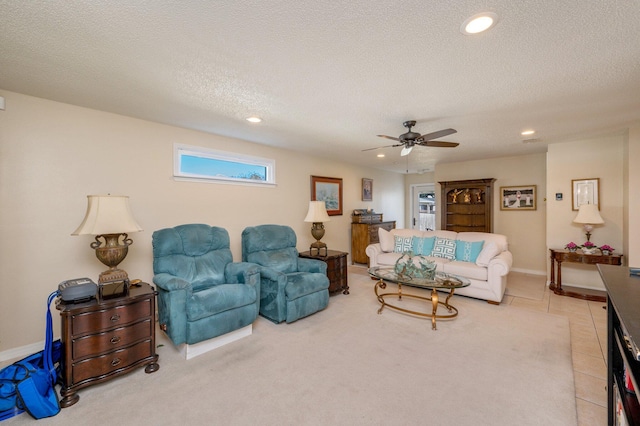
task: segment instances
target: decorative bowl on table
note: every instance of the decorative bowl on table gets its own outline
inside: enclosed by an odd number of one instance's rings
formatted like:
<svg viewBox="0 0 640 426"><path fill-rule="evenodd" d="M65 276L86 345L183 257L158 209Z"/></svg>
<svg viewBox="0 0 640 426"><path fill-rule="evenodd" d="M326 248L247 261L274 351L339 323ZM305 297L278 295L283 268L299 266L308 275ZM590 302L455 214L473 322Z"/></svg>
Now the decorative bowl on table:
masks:
<svg viewBox="0 0 640 426"><path fill-rule="evenodd" d="M414 255L410 252L406 252L395 262L394 270L400 277L417 278L433 280L435 278L436 268L436 263L421 255Z"/></svg>

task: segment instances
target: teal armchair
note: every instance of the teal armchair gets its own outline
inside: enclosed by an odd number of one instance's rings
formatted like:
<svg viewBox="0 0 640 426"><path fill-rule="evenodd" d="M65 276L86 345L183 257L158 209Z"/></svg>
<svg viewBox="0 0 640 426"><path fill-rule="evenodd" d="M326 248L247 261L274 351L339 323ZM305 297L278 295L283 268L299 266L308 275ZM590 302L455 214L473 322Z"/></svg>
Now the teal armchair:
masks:
<svg viewBox="0 0 640 426"><path fill-rule="evenodd" d="M260 297L260 281L259 266L247 263L233 263L230 249L228 232L224 229L203 224L187 224L154 232L152 237L154 282L158 290L158 302L159 320L161 327L176 346L185 343L190 345L237 330L253 323L258 316Z"/></svg>
<svg viewBox="0 0 640 426"><path fill-rule="evenodd" d="M327 266L325 262L318 260L299 257L296 247L297 239L294 231L289 226L273 225L262 225L246 228L242 233L242 257L243 261L261 265L260 307L260 315L276 323L285 322L290 323L326 308L329 301L329 281L326 274Z"/></svg>

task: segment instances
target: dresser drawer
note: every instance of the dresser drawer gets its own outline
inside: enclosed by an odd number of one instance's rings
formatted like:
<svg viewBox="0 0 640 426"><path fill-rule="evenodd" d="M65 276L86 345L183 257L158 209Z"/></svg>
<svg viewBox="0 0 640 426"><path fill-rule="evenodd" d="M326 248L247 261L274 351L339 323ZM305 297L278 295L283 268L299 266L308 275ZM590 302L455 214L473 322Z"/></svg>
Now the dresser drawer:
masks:
<svg viewBox="0 0 640 426"><path fill-rule="evenodd" d="M72 341L72 357L76 360L89 356L106 352L126 346L144 338L148 338L153 333L151 328L153 325L151 319L147 318L146 320L126 327L122 327L98 334L85 336Z"/></svg>
<svg viewBox="0 0 640 426"><path fill-rule="evenodd" d="M140 319L152 316L151 301L149 298L129 305L124 305L97 311L77 314L72 316L71 333L75 336L86 333L100 331L124 325Z"/></svg>
<svg viewBox="0 0 640 426"><path fill-rule="evenodd" d="M153 343L151 339L137 343L132 347L120 349L94 358L91 358L73 363L71 367L72 371L71 375L72 379L72 383L67 383L67 386L81 382L88 379L97 378L127 367L143 359L153 356Z"/></svg>

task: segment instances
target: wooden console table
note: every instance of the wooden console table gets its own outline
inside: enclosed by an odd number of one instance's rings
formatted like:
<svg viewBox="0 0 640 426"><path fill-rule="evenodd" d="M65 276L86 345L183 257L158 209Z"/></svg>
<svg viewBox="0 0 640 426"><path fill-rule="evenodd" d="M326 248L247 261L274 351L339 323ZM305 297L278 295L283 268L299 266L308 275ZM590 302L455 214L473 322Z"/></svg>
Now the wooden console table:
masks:
<svg viewBox="0 0 640 426"><path fill-rule="evenodd" d="M566 290L562 288L562 282L561 267L563 262L578 263L596 265L594 264L621 265L623 255L619 254L604 255L599 251L595 254L586 254L579 250L573 252L566 249L550 249L550 253L551 267L549 288L556 294L600 302L606 302L606 296L582 293ZM557 262L557 283L555 280L555 265Z"/></svg>

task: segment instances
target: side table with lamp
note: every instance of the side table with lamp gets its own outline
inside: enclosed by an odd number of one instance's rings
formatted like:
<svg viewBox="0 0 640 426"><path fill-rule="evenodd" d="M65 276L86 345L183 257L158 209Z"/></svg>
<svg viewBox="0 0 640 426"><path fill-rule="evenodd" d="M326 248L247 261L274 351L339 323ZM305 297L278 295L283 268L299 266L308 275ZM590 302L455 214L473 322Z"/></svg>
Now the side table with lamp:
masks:
<svg viewBox="0 0 640 426"><path fill-rule="evenodd" d="M596 204L585 203L580 205L578 212L573 222L583 225L589 247L585 244L582 248L578 248L575 244L571 247L563 249L550 249L550 258L551 266L549 288L554 294L601 302L606 302L606 295L604 292L590 291L583 289L563 289L562 284L562 263L566 262L587 264L594 265L598 264L613 265L621 265L623 254L605 253L590 242L591 233L594 225L600 225L605 223ZM557 266L557 282L556 279L556 264Z"/></svg>
<svg viewBox="0 0 640 426"><path fill-rule="evenodd" d="M313 223L311 230L312 236L317 240L310 245L309 251L299 253L299 257L321 260L327 264L327 276L330 282L329 289L330 294L341 290L345 294L349 294L349 288L347 282L347 253L334 250L328 250L326 243L320 241L324 235L325 231L323 223L330 221L326 208L325 201L310 201L307 215L303 221Z"/></svg>
<svg viewBox="0 0 640 426"><path fill-rule="evenodd" d="M155 288L138 280L130 281L127 272L116 267L126 256L132 241L126 234L143 230L133 218L127 196L101 196L89 195L86 215L82 223L72 235L95 235L95 240L90 247L96 250L96 257L110 269L100 274L98 281L98 294L89 299L69 304L58 298L56 306L61 315L63 353L60 378L62 382L61 403L62 408L71 406L79 400L78 390L94 384L101 383L129 372L145 365L145 372L152 373L159 369L155 340L156 315ZM100 239L104 239L104 248Z"/></svg>

